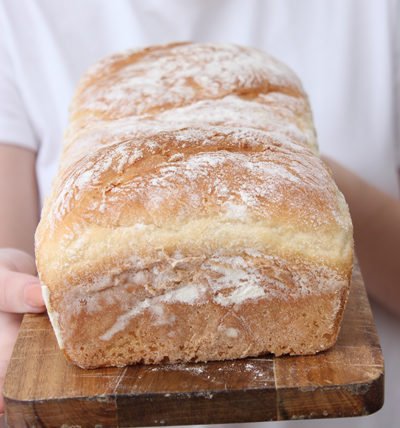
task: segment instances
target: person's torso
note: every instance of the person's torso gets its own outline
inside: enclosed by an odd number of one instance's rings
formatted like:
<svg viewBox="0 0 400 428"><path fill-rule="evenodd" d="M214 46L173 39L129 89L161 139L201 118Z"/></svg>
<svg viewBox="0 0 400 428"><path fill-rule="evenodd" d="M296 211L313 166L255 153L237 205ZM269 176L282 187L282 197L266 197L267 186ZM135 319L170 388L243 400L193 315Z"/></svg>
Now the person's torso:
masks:
<svg viewBox="0 0 400 428"><path fill-rule="evenodd" d="M20 91L39 144L38 169L39 184L42 198L49 192L50 182L55 173L61 145L62 135L67 123L68 106L78 79L90 65L106 55L129 48L179 40L230 42L259 47L287 63L299 75L310 98L322 152L334 157L386 191L397 195L394 161L393 72L391 29L389 25L390 9L386 2L338 0L334 2L279 0L147 0L143 1L71 0L64 2L27 0L7 3L5 9L10 24L9 39L13 49L13 65Z"/></svg>

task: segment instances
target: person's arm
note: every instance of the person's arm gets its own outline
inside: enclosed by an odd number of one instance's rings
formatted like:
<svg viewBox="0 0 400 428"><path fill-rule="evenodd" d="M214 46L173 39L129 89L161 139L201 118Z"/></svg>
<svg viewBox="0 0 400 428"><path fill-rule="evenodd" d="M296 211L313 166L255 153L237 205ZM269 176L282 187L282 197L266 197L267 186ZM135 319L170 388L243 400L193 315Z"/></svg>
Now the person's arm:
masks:
<svg viewBox="0 0 400 428"><path fill-rule="evenodd" d="M367 289L371 297L393 313L400 317L400 201L393 198L371 185L341 165L329 158L323 158L332 170L335 179L349 206L354 226L355 249Z"/></svg>
<svg viewBox="0 0 400 428"><path fill-rule="evenodd" d="M39 213L37 185L35 171L35 164L36 156L33 151L15 146L0 144L0 248L7 247L12 247L17 248L26 252L33 256L34 252L34 233L38 220Z"/></svg>
<svg viewBox="0 0 400 428"><path fill-rule="evenodd" d="M36 157L34 151L0 143L0 415L4 410L3 398L1 393L5 374L21 321L22 313L29 312L41 312L45 309L41 294L39 281L36 276L36 270L33 256L34 248L34 233L38 219L38 196L35 172L35 163Z"/></svg>

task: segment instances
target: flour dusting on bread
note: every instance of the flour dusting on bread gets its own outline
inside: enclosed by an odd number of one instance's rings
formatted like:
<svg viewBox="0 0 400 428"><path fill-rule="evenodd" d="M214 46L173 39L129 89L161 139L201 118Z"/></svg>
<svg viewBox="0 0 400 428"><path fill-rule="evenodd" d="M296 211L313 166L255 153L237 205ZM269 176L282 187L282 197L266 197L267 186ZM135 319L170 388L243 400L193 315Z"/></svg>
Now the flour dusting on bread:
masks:
<svg viewBox="0 0 400 428"><path fill-rule="evenodd" d="M39 275L46 288L46 305L59 342L70 360L84 368L139 363L218 360L256 356L270 351L276 355L316 353L335 344L349 288L353 253L352 226L348 208L331 175L319 157L310 104L298 78L286 65L258 50L229 44L174 43L116 54L97 63L81 79L72 103L60 166L36 234L36 252Z"/></svg>

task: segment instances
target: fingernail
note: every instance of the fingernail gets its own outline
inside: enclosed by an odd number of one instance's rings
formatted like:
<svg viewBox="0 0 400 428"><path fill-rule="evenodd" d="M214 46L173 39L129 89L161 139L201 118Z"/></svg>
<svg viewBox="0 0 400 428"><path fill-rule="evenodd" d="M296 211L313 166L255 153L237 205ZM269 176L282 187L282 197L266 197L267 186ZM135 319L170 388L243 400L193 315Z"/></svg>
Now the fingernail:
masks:
<svg viewBox="0 0 400 428"><path fill-rule="evenodd" d="M35 284L35 283L31 284L30 284L25 287L24 292L25 303L30 306L34 308L42 308L44 307L44 303L41 291L41 287L39 283Z"/></svg>

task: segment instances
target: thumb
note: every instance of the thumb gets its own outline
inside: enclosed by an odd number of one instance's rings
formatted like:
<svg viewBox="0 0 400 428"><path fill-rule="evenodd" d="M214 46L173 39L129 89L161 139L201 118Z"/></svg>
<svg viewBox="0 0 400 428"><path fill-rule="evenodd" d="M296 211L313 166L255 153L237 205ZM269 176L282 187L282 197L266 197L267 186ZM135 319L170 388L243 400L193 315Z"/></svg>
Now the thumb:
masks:
<svg viewBox="0 0 400 428"><path fill-rule="evenodd" d="M40 283L38 278L34 276L5 269L0 269L0 311L12 313L19 313L32 312L36 313L45 311L44 301L42 297Z"/></svg>

